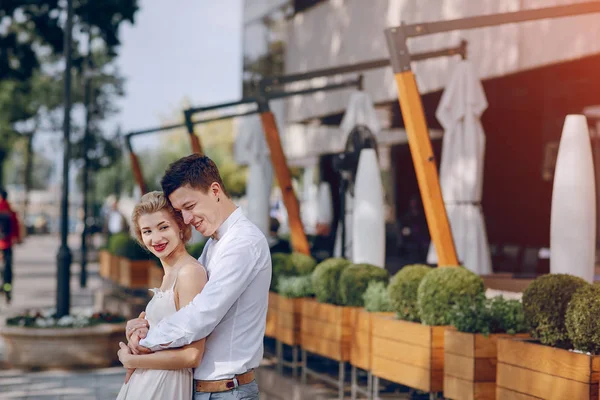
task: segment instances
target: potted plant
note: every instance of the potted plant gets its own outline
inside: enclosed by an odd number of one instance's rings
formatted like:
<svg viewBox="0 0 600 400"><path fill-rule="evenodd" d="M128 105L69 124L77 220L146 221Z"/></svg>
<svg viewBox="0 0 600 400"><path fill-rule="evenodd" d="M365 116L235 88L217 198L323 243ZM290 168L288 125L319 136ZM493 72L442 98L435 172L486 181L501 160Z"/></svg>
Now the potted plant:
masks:
<svg viewBox="0 0 600 400"><path fill-rule="evenodd" d="M127 236L124 240L120 238L115 247L115 254L120 257L119 262L119 277L118 281L120 285L132 289L145 289L149 287L149 280L150 270L155 263L156 258L136 241L131 236Z"/></svg>
<svg viewBox="0 0 600 400"><path fill-rule="evenodd" d="M518 396L529 398L558 399L597 399L600 374L600 324L598 320L600 309L600 289L579 278L566 274L548 274L534 280L523 293L523 305L525 317L532 339L502 339L498 340L497 398L508 398Z"/></svg>
<svg viewBox="0 0 600 400"><path fill-rule="evenodd" d="M125 318L120 315L102 312L75 312L71 315L56 319L54 310L42 312L26 312L13 317L7 318L6 326L0 327L0 335L5 340L7 349L6 356L8 364L14 368L32 369L37 368L95 368L111 366L118 361L117 355L118 343L125 339Z"/></svg>
<svg viewBox="0 0 600 400"><path fill-rule="evenodd" d="M129 233L119 233L110 236L107 246L107 252L104 256L104 263L108 262L111 264L104 264L105 271L104 273L106 278L117 284L119 283L120 275L120 256L116 253L119 253L121 248L125 246L130 239Z"/></svg>
<svg viewBox="0 0 600 400"><path fill-rule="evenodd" d="M474 300L461 300L450 310L448 320L453 328L445 330L444 347L444 397L450 399L494 399L496 390L497 340L502 337L528 337L522 305L519 300L506 300L500 296L489 299L482 296Z"/></svg>
<svg viewBox="0 0 600 400"><path fill-rule="evenodd" d="M287 260L282 262L278 267L277 288L279 295L276 301L277 305L276 328L275 337L281 342L290 346L295 346L300 344L300 330L302 305L304 298L313 295L311 275L316 266L316 260L312 257L298 252L294 252L287 256Z"/></svg>
<svg viewBox="0 0 600 400"><path fill-rule="evenodd" d="M389 287L390 299L393 307L397 314L397 318L373 316L372 375L416 389L427 392L439 392L443 391L444 341L444 334L448 324L448 311L461 299L476 299L484 293L483 281L479 276L461 267L441 268L430 268L422 265L406 266L396 274Z"/></svg>

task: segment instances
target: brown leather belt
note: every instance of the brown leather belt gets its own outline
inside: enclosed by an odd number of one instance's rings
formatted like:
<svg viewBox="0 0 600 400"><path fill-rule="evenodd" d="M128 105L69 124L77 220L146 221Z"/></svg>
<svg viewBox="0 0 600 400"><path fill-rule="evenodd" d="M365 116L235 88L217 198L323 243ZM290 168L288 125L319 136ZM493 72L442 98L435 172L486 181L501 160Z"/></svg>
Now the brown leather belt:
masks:
<svg viewBox="0 0 600 400"><path fill-rule="evenodd" d="M209 381L203 380L194 380L195 392L203 392L214 393L230 391L240 385L244 385L250 383L255 379L253 370L250 370L242 374L237 375L233 378L229 379Z"/></svg>

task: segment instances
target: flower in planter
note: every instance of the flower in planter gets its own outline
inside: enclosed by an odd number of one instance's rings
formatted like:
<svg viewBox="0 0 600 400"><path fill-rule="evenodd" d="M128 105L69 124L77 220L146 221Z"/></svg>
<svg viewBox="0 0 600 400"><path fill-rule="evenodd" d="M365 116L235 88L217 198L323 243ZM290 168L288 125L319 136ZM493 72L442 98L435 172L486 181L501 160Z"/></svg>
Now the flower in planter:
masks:
<svg viewBox="0 0 600 400"><path fill-rule="evenodd" d="M485 290L482 278L476 274L464 268L456 267L447 267L445 268L435 268L423 278L418 288L417 295L417 302L422 323L433 326L448 325L448 311L459 301L463 299L467 301L474 301L479 297L484 296Z"/></svg>
<svg viewBox="0 0 600 400"><path fill-rule="evenodd" d="M84 312L67 315L60 318L56 318L55 310L47 310L43 312L37 311L35 312L27 311L21 314L8 318L6 322L7 326L39 328L78 328L98 325L104 323L121 323L127 321L124 316L107 312L101 312L92 314Z"/></svg>
<svg viewBox="0 0 600 400"><path fill-rule="evenodd" d="M565 324L568 336L574 347L577 350L594 354L600 354L600 287L593 285L587 285L578 289L573 295L568 305L566 313Z"/></svg>
<svg viewBox="0 0 600 400"><path fill-rule="evenodd" d="M363 295L364 305L366 310L370 312L391 312L392 310L389 297L387 288L385 283L380 281L370 281L367 288Z"/></svg>
<svg viewBox="0 0 600 400"><path fill-rule="evenodd" d="M346 268L351 265L349 260L342 258L330 258L323 261L316 266L312 274L312 283L316 298L319 302L337 305L343 304L339 292L339 281L342 271Z"/></svg>
<svg viewBox="0 0 600 400"><path fill-rule="evenodd" d="M342 305L354 307L363 307L364 303L363 296L370 282L375 281L383 282L387 284L389 280L389 272L383 268L368 264L352 264L343 270L340 276L339 282L340 288L340 294Z"/></svg>
<svg viewBox="0 0 600 400"><path fill-rule="evenodd" d="M426 265L415 264L405 266L392 277L388 289L388 293L390 300L392 311L396 312L399 319L414 322L420 322L419 310L417 304L417 292L420 284L425 275L434 269Z"/></svg>
<svg viewBox="0 0 600 400"><path fill-rule="evenodd" d="M572 346L569 339L565 325L565 316L569 302L576 291L589 285L584 279L566 274L548 274L534 280L523 293L523 304L525 319L529 327L532 337L547 345L568 348Z"/></svg>

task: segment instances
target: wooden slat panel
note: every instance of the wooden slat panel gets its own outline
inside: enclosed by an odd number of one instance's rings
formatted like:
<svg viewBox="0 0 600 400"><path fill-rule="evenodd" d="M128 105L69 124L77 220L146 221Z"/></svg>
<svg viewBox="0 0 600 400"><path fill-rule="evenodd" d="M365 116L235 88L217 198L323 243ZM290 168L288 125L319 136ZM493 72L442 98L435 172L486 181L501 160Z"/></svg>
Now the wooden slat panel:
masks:
<svg viewBox="0 0 600 400"><path fill-rule="evenodd" d="M343 329L349 329L348 327L344 327L340 324L336 324L315 320L310 320L304 317L303 321L307 323L301 323L301 331L306 334L313 335L324 338L329 340L342 341L344 336Z"/></svg>
<svg viewBox="0 0 600 400"><path fill-rule="evenodd" d="M475 379L475 359L471 357L467 357L454 354L446 352L444 360L444 372L446 376L458 378L464 380L473 382Z"/></svg>
<svg viewBox="0 0 600 400"><path fill-rule="evenodd" d="M445 332L448 327L446 326L432 326L431 329L431 348L442 349L442 352L444 348L445 336Z"/></svg>
<svg viewBox="0 0 600 400"><path fill-rule="evenodd" d="M277 335L277 339L286 344L292 346L299 344L300 334L296 331L292 329L286 328L278 327L276 333Z"/></svg>
<svg viewBox="0 0 600 400"><path fill-rule="evenodd" d="M376 315L372 317L372 332L374 337L384 338L401 341L428 348L431 346L432 331L432 327L416 323L404 321L388 317L382 317Z"/></svg>
<svg viewBox="0 0 600 400"><path fill-rule="evenodd" d="M473 334L460 332L454 329L447 329L445 333L445 352L451 354L474 358L475 354L475 335Z"/></svg>
<svg viewBox="0 0 600 400"><path fill-rule="evenodd" d="M405 343L383 338L373 337L372 342L372 351L373 357L379 357L426 369L431 369L432 353L430 348L417 346L409 343Z"/></svg>
<svg viewBox="0 0 600 400"><path fill-rule="evenodd" d="M273 309L277 309L278 307L278 300L280 296L277 293L269 291L268 303L268 307Z"/></svg>
<svg viewBox="0 0 600 400"><path fill-rule="evenodd" d="M301 313L302 315L311 319L332 322L343 320L344 307L321 303L311 299L307 299L302 302Z"/></svg>
<svg viewBox="0 0 600 400"><path fill-rule="evenodd" d="M302 331L300 335L300 340L304 349L310 352L329 358L339 361L349 361L349 347L345 346L341 341L331 341Z"/></svg>
<svg viewBox="0 0 600 400"><path fill-rule="evenodd" d="M517 366L552 375L585 383L598 382L598 374L597 369L592 375L592 368L597 368L599 356L593 357L547 346L537 344L527 340L509 339L501 338L498 342L498 362Z"/></svg>
<svg viewBox="0 0 600 400"><path fill-rule="evenodd" d="M358 331L355 334L352 340L350 358L350 363L355 366L366 370L370 370L371 348L371 337L369 334Z"/></svg>
<svg viewBox="0 0 600 400"><path fill-rule="evenodd" d="M389 380L389 381L401 384L417 389L425 391L429 391L431 380L431 370L417 367L374 356L372 359L372 373L376 376Z"/></svg>
<svg viewBox="0 0 600 400"><path fill-rule="evenodd" d="M277 308L281 311L289 313L301 313L301 305L304 299L300 298L287 298L281 295L278 300L278 306Z"/></svg>
<svg viewBox="0 0 600 400"><path fill-rule="evenodd" d="M446 375L444 377L444 396L446 399L461 400L492 400L496 399L496 385L492 382L477 382L469 381Z"/></svg>
<svg viewBox="0 0 600 400"><path fill-rule="evenodd" d="M370 313L363 309L359 309L355 314L355 322L354 324L356 332L371 333L371 313Z"/></svg>
<svg viewBox="0 0 600 400"><path fill-rule="evenodd" d="M499 362L497 374L497 385L517 392L549 400L564 400L569 399L586 400L598 400L598 384L594 385L547 374ZM523 358L528 357L524 353Z"/></svg>
<svg viewBox="0 0 600 400"><path fill-rule="evenodd" d="M499 400L543 400L539 398L527 395L520 393L504 388L496 386L496 399Z"/></svg>
<svg viewBox="0 0 600 400"><path fill-rule="evenodd" d="M267 309L267 313L266 326L265 332L265 336L272 337L272 338L276 337L277 321L277 315L275 311Z"/></svg>

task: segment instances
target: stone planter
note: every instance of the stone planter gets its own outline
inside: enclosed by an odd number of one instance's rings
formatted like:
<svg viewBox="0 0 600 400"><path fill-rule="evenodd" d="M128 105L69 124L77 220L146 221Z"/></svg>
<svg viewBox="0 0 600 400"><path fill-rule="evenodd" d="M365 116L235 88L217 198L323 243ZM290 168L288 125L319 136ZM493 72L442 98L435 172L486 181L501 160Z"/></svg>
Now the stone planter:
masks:
<svg viewBox="0 0 600 400"><path fill-rule="evenodd" d="M119 361L117 355L119 341L125 341L125 323L118 324L104 324L82 328L39 328L7 326L0 328L0 334L6 342L8 364L14 368L30 369L39 368L58 368L71 369L109 367Z"/></svg>

